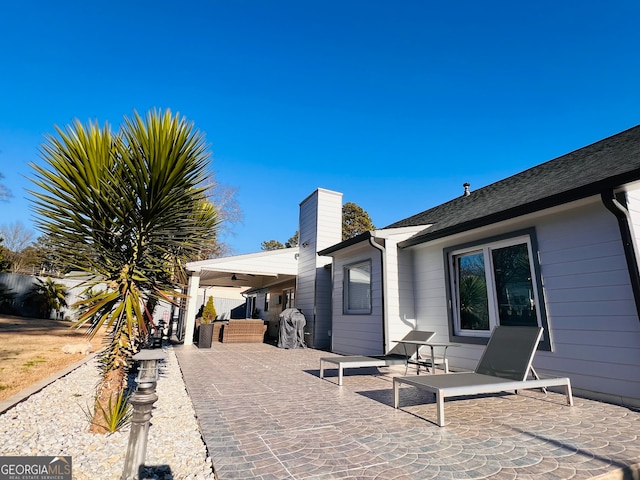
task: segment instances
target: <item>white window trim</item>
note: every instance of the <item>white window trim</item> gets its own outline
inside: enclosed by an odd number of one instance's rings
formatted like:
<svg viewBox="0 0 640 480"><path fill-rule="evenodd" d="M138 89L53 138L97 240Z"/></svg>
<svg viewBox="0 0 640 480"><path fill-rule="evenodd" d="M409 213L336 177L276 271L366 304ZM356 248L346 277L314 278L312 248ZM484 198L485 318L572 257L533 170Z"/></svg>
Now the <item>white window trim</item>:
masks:
<svg viewBox="0 0 640 480"><path fill-rule="evenodd" d="M372 311L372 265L371 258L363 261L359 261L345 266L343 268L344 281L343 282L343 313L346 315L369 315ZM350 271L363 265L368 265L369 269L369 293L368 297L369 303L368 308L362 309L349 309L349 294L350 296L349 285Z"/></svg>
<svg viewBox="0 0 640 480"><path fill-rule="evenodd" d="M498 302L495 285L492 250L515 245L526 244L529 258L529 267L532 277L532 288L536 309L536 319L538 326L543 326L542 315L543 307L538 290L532 245L530 235L521 235L495 241L481 242L469 247L452 250L448 252L448 262L453 321L453 331L455 336L484 337L489 337L493 328L498 325ZM489 330L478 330L462 329L460 323L459 295L456 283L457 271L454 260L457 256L475 252L482 252L485 260L485 278L487 287L489 318Z"/></svg>

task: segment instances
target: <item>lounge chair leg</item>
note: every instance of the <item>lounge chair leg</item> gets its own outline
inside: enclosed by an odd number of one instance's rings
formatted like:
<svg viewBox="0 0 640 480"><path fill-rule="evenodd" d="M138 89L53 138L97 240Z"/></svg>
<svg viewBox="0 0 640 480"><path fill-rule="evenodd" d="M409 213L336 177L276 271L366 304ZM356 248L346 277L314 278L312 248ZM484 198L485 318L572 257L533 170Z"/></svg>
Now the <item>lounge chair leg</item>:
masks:
<svg viewBox="0 0 640 480"><path fill-rule="evenodd" d="M539 380L540 379L537 373L532 365L531 364L530 369L532 376L537 380ZM546 394L547 394L547 390L546 387L541 387L541 391Z"/></svg>
<svg viewBox="0 0 640 480"><path fill-rule="evenodd" d="M319 376L320 374L320 379L323 379L324 377L324 363L321 359L320 362L320 369Z"/></svg>
<svg viewBox="0 0 640 480"><path fill-rule="evenodd" d="M394 381L393 385L394 399L394 408L397 409L399 405L399 383L398 383Z"/></svg>
<svg viewBox="0 0 640 480"><path fill-rule="evenodd" d="M342 365L339 365L338 374L338 385L341 386L342 386L343 376L343 369Z"/></svg>
<svg viewBox="0 0 640 480"><path fill-rule="evenodd" d="M573 402L572 391L569 379L567 379L567 383L565 386L565 392L568 406L573 406Z"/></svg>
<svg viewBox="0 0 640 480"><path fill-rule="evenodd" d="M437 422L440 427L443 427L444 425L445 420L444 415L444 399L441 394L442 393L438 392L434 395L436 395L437 411Z"/></svg>

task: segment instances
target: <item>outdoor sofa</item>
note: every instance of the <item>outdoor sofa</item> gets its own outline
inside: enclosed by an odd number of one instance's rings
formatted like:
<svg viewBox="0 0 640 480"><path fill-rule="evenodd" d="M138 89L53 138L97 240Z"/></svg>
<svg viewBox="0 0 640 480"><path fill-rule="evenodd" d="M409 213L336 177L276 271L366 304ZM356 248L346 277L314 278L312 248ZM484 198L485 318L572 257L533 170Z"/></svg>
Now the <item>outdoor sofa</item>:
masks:
<svg viewBox="0 0 640 480"><path fill-rule="evenodd" d="M264 342L264 338L267 328L264 321L260 319L232 319L222 326L222 343L260 343Z"/></svg>
<svg viewBox="0 0 640 480"><path fill-rule="evenodd" d="M485 394L528 389L560 386L564 388L567 404L573 405L572 391L569 378L539 378L532 366L532 362L543 331L541 327L499 326L494 328L488 343L474 372L466 373L452 373L439 375L394 377L393 384L394 408L399 408L400 385L404 384L435 393L437 408L437 424L441 427L445 425L444 406L445 398L450 397ZM528 379L529 371L533 373L534 379Z"/></svg>

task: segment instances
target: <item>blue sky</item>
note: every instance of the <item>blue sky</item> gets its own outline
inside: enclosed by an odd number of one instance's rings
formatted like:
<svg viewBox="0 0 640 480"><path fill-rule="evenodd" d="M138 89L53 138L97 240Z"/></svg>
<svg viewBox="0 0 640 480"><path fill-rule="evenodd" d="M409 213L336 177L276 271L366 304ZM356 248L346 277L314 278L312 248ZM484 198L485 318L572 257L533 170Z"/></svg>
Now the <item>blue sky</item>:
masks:
<svg viewBox="0 0 640 480"><path fill-rule="evenodd" d="M259 251L262 240L287 240L297 228L299 202L318 187L339 191L368 211L378 228L461 195L464 181L476 189L640 123L640 4L636 1L459 1L455 2L350 0L294 1L275 0L87 2L62 0L57 2L27 1L0 3L0 172L14 196L0 206L0 226L20 221L31 228L28 162L39 161L38 149L44 135L77 119L107 121L117 128L123 116L153 108L169 108L193 121L211 145L216 182L237 189L236 199L245 218L224 239L237 254Z"/></svg>

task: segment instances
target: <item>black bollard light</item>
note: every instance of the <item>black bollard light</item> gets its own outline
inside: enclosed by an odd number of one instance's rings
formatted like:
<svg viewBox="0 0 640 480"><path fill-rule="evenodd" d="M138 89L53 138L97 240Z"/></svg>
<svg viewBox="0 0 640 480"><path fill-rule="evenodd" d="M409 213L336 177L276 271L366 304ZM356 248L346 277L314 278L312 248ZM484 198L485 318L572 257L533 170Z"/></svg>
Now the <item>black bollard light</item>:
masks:
<svg viewBox="0 0 640 480"><path fill-rule="evenodd" d="M148 436L153 404L157 401L156 388L158 376L158 361L167 358L162 350L142 350L133 356L132 359L140 362L138 375L135 380L137 384L136 392L131 396L130 401L133 409L130 434L123 472L121 480L137 480L140 467L144 464L146 453Z"/></svg>

